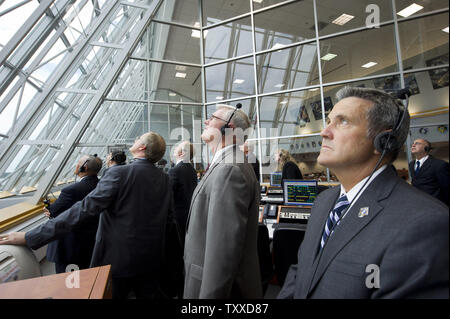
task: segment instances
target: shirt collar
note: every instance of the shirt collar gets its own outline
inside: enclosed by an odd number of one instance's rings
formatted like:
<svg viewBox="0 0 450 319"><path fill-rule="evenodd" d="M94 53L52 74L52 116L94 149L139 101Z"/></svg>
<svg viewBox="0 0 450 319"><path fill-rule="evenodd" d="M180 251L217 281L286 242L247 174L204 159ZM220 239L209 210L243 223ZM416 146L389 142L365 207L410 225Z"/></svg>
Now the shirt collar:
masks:
<svg viewBox="0 0 450 319"><path fill-rule="evenodd" d="M222 148L216 152L213 158L213 159L210 164L210 168L215 162L218 162L221 156L226 150L234 147L236 145L234 144L226 146L223 148Z"/></svg>
<svg viewBox="0 0 450 319"><path fill-rule="evenodd" d="M420 168L429 157L429 155L427 155L423 157L419 160L418 160L420 163ZM416 161L417 163L417 160ZM416 164L415 165L416 167Z"/></svg>
<svg viewBox="0 0 450 319"><path fill-rule="evenodd" d="M383 165L382 167L375 171L370 180L364 187L365 188L360 191L366 181L368 180L369 176L368 176L355 185L354 187L347 192L346 192L341 183L341 191L340 196L341 196L345 194L347 196L348 202L352 203L352 204L347 211L349 211L351 207L356 201L364 192L377 176L386 169L387 165ZM354 197L358 194L356 198Z"/></svg>

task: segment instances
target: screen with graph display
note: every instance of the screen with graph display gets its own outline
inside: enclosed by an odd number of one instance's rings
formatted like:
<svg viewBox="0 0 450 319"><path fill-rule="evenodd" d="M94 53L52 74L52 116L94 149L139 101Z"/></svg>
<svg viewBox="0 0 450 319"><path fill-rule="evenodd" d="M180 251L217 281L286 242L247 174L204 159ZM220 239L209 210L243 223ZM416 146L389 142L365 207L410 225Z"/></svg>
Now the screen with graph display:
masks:
<svg viewBox="0 0 450 319"><path fill-rule="evenodd" d="M284 197L284 205L308 205L312 206L314 201L318 193L317 180L284 180L284 191L283 189Z"/></svg>

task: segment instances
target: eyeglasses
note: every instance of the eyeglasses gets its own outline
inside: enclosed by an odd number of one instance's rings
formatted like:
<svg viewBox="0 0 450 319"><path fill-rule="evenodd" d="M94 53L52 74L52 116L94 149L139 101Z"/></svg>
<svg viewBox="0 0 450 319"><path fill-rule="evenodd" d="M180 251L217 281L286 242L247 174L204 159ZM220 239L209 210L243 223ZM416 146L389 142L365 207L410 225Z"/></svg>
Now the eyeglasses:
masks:
<svg viewBox="0 0 450 319"><path fill-rule="evenodd" d="M222 121L227 122L227 120L225 120L216 116L213 114L212 114L208 120L208 121L212 121L213 118L214 120L214 118Z"/></svg>
<svg viewBox="0 0 450 319"><path fill-rule="evenodd" d="M415 146L413 145L424 145L424 143L418 142L415 142L411 145Z"/></svg>

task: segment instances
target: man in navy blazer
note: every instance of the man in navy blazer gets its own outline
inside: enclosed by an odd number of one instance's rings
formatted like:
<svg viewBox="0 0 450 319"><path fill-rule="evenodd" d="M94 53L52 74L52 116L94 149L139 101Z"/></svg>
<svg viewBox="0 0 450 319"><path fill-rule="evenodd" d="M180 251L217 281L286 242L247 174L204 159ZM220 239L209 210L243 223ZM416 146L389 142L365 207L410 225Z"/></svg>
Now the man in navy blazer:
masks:
<svg viewBox="0 0 450 319"><path fill-rule="evenodd" d="M82 200L55 218L27 232L12 233L2 236L0 244L15 244L26 245L33 249L37 249L52 240L71 231L89 217L101 214L92 260L91 267L111 264L113 298L127 298L130 292L134 292L137 298L153 298L156 294L164 247L166 224L172 198L168 175L157 168L155 164L165 153L165 141L158 133L150 132L137 137L130 151L135 161L127 165L117 165L108 169L98 183L96 188Z"/></svg>
<svg viewBox="0 0 450 319"><path fill-rule="evenodd" d="M186 224L192 197L194 190L197 185L197 174L191 162L193 155L193 145L188 141L183 141L174 148L173 155L176 165L168 171L169 179L170 179L174 198L174 216L179 226L181 233L182 245L184 248L184 239Z"/></svg>
<svg viewBox="0 0 450 319"><path fill-rule="evenodd" d="M84 269L89 268L90 263L95 242L95 238L98 226L99 216L94 216L84 221L82 225L75 230L56 240L49 243L47 249L47 260L55 263L55 269L56 273L61 273L66 272L67 266L71 264L75 265L80 269ZM81 157L77 163L75 170L75 175L79 177L80 181L63 188L57 200L47 208L44 208L44 213L51 218L55 218L74 204L81 200L97 186L98 180L97 175L102 166L102 161L97 157L85 155Z"/></svg>
<svg viewBox="0 0 450 319"><path fill-rule="evenodd" d="M411 148L411 153L417 160L409 162L409 169L411 177L411 182L413 186L435 197L443 202L449 207L449 163L436 158L429 154L431 150L431 143L425 139L419 138L414 141Z"/></svg>
<svg viewBox="0 0 450 319"><path fill-rule="evenodd" d="M449 298L449 220L448 207L434 198L412 187L396 175L390 164L395 160L405 141L409 130L409 115L400 100L395 99L385 92L373 89L345 87L337 92L338 102L329 114L326 127L321 131L322 145L318 159L318 163L331 169L342 185L321 192L314 202L304 239L299 249L297 264L291 267L278 298Z"/></svg>

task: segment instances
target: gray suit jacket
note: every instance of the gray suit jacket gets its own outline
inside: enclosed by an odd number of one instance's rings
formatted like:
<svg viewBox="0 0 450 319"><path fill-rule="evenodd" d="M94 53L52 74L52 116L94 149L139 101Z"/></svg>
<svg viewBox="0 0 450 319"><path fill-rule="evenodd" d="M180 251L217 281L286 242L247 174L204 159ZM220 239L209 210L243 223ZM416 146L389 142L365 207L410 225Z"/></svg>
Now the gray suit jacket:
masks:
<svg viewBox="0 0 450 319"><path fill-rule="evenodd" d="M259 187L251 164L242 162L245 156L236 146L225 151L222 159L211 166L194 191L190 208L184 255L185 269L185 279L184 298L262 298L261 281L257 251L257 239L259 196ZM241 161L233 164L233 149Z"/></svg>
<svg viewBox="0 0 450 319"><path fill-rule="evenodd" d="M395 176L394 170L386 169L370 184L332 234L321 253L317 252L326 220L337 199L340 191L339 186L323 192L317 197L312 210L304 240L299 250L298 264L291 267L278 298L449 298L449 214L448 207L429 195L419 191ZM368 215L359 217L360 209L368 206ZM379 288L377 288L377 275L379 275Z"/></svg>

